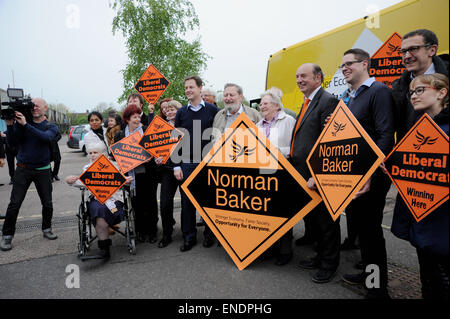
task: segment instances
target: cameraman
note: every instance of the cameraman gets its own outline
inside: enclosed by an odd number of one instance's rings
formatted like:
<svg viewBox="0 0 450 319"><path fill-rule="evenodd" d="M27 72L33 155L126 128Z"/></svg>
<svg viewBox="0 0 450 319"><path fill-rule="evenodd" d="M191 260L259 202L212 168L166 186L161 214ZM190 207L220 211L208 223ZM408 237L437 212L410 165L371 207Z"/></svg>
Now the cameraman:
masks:
<svg viewBox="0 0 450 319"><path fill-rule="evenodd" d="M51 224L53 211L52 200L51 168L50 163L51 142L57 137L58 130L57 126L48 122L44 116L48 108L47 103L42 98L36 98L32 100L34 106L31 112L32 118L31 123L27 123L25 116L21 113L16 111L15 125L13 120L6 120L7 124L7 144L13 146L18 146L17 163L17 168L14 177L10 201L7 210L2 232L3 236L0 245L0 249L4 251L11 250L12 246L12 241L15 231L15 227L20 207L24 199L31 182L34 182L43 207L42 210L43 219L42 223L43 237L53 241L57 236L52 233Z"/></svg>

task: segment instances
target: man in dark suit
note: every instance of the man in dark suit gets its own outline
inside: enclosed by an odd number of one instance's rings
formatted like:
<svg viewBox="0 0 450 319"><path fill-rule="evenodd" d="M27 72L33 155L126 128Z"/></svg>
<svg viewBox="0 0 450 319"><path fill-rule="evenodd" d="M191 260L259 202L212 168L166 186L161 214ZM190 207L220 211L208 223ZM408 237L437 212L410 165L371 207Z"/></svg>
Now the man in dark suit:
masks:
<svg viewBox="0 0 450 319"><path fill-rule="evenodd" d="M318 65L308 63L300 66L297 71L297 84L304 95L305 101L297 118L297 122L293 133L291 145L291 162L293 165L306 181L310 181L311 189L316 189L311 184L312 179L311 174L307 166L306 160L313 146L321 133L326 122L327 117L333 112L338 102L335 98L321 87L324 77L322 70ZM340 231L339 218L335 223L322 201L313 211L311 211L305 218L305 228L310 227L309 233L313 241L317 242L316 251L317 255L311 259L299 261L299 267L305 269L318 269L318 272L312 278L314 282L319 283L329 282L334 275L339 264L340 252ZM308 229L305 233L308 235Z"/></svg>

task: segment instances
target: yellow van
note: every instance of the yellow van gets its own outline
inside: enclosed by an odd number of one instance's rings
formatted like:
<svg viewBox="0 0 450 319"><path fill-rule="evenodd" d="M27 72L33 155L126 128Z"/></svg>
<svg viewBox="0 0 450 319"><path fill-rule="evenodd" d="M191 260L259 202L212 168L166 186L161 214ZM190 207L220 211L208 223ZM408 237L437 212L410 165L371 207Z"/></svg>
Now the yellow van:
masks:
<svg viewBox="0 0 450 319"><path fill-rule="evenodd" d="M283 106L298 113L303 100L303 95L297 87L295 73L301 64L311 62L320 65L325 75L324 88L329 92L338 97L348 88L341 72L338 68L341 62L343 53L350 48L362 48L372 55L376 53L394 33L398 33L399 37L413 30L426 28L435 32L439 40L438 54L448 61L449 45L449 0L406 0L374 14L355 21L307 40L283 49L269 57L266 81L266 90L274 86L280 88L283 92ZM398 71L392 71L393 76L399 77ZM394 68L394 64L388 67ZM392 46L393 51L396 46Z"/></svg>

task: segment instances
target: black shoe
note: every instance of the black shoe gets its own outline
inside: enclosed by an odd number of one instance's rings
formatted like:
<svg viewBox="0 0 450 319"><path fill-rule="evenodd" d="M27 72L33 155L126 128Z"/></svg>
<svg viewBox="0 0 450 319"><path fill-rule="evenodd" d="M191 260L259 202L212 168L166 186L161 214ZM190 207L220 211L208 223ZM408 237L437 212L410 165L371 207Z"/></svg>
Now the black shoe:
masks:
<svg viewBox="0 0 450 319"><path fill-rule="evenodd" d="M198 222L197 221L196 226L201 227L201 226L205 226L207 224L202 220Z"/></svg>
<svg viewBox="0 0 450 319"><path fill-rule="evenodd" d="M108 240L99 240L98 243L99 251L97 255L89 255L81 256L80 258L82 262L89 260L99 259L104 260L106 261L110 259L110 247L112 243L111 239L106 239Z"/></svg>
<svg viewBox="0 0 450 319"><path fill-rule="evenodd" d="M314 239L313 239L309 237L304 236L300 238L299 237L296 241L295 239L295 245L298 246L306 245L310 245L314 243Z"/></svg>
<svg viewBox="0 0 450 319"><path fill-rule="evenodd" d="M138 242L143 243L146 241L147 237L146 235L142 234L137 234L137 238Z"/></svg>
<svg viewBox="0 0 450 319"><path fill-rule="evenodd" d="M278 266L282 266L285 265L291 261L293 257L293 253L290 253L286 254L280 254L278 255L274 264Z"/></svg>
<svg viewBox="0 0 450 319"><path fill-rule="evenodd" d="M191 241L185 241L183 245L180 247L180 251L183 252L185 252L191 250L197 243L196 239Z"/></svg>
<svg viewBox="0 0 450 319"><path fill-rule="evenodd" d="M309 269L307 270L318 269L319 267L319 262L315 259L311 259L307 260L301 260L297 266L303 269Z"/></svg>
<svg viewBox="0 0 450 319"><path fill-rule="evenodd" d="M208 248L212 247L214 244L214 239L212 238L205 238L203 242L203 247Z"/></svg>
<svg viewBox="0 0 450 319"><path fill-rule="evenodd" d="M367 277L367 274L363 272L362 273L356 274L346 274L342 276L343 281L353 285L359 285L364 284Z"/></svg>
<svg viewBox="0 0 450 319"><path fill-rule="evenodd" d="M163 237L159 243L158 242L158 247L161 248L163 248L169 245L172 241L172 240L171 236L163 236Z"/></svg>
<svg viewBox="0 0 450 319"><path fill-rule="evenodd" d="M312 277L312 281L316 283L327 283L331 281L331 280L334 276L336 272L336 270L319 269L319 271Z"/></svg>
<svg viewBox="0 0 450 319"><path fill-rule="evenodd" d="M358 262L354 264L354 268L360 270L365 270L365 266L363 262L361 261Z"/></svg>
<svg viewBox="0 0 450 319"><path fill-rule="evenodd" d="M360 247L350 241L348 238L345 238L344 242L341 244L341 248L339 248L343 251L350 250L360 249L358 248Z"/></svg>
<svg viewBox="0 0 450 319"><path fill-rule="evenodd" d="M149 243L152 244L156 243L157 241L157 236L155 235L149 235L148 240Z"/></svg>
<svg viewBox="0 0 450 319"><path fill-rule="evenodd" d="M60 178L57 176L52 177L57 181L60 181Z"/></svg>

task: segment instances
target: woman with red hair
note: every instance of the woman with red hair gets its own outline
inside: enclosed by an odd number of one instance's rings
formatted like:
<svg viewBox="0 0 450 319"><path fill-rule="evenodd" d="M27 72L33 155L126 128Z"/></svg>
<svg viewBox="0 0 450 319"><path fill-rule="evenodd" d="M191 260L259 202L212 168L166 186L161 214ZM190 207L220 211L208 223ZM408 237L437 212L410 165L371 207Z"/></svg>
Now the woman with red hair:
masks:
<svg viewBox="0 0 450 319"><path fill-rule="evenodd" d="M128 175L133 177L133 181L130 186L132 205L135 211L136 221L136 231L138 241L143 242L147 241L154 244L157 240L157 233L158 211L156 193L157 189L157 180L155 174L156 163L153 158L151 161L141 165L128 172ZM122 116L125 127L114 138L115 143L128 136L138 132L142 136L147 128L141 122L141 114L142 110L137 106L133 104L129 104L123 112Z"/></svg>

